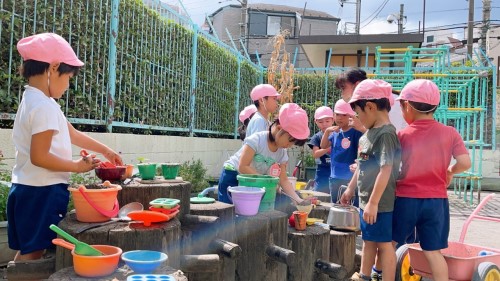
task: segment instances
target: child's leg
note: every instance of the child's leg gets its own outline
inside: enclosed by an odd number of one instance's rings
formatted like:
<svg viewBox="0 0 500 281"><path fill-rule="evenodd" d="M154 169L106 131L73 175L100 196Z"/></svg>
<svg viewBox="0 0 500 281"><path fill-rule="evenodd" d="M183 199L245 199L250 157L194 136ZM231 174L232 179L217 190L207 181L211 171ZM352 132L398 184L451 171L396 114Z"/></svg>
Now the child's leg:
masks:
<svg viewBox="0 0 500 281"><path fill-rule="evenodd" d="M438 249L434 251L423 251L424 254L431 268L433 279L435 281L447 281L448 279L448 269L447 264L443 256Z"/></svg>
<svg viewBox="0 0 500 281"><path fill-rule="evenodd" d="M382 269L383 273L383 280L391 280L391 281L395 279L396 261L396 256L392 242L382 242L377 244L378 250L378 254L377 258L381 266L377 269Z"/></svg>
<svg viewBox="0 0 500 281"><path fill-rule="evenodd" d="M361 263L361 267L360 272L365 276L370 276L372 267L375 261L375 257L377 252L377 242L363 240L363 245Z"/></svg>
<svg viewBox="0 0 500 281"><path fill-rule="evenodd" d="M32 260L36 260L41 259L44 253L44 250L41 250L37 251L22 255L21 256L20 251L18 251L14 259L14 261L21 261Z"/></svg>

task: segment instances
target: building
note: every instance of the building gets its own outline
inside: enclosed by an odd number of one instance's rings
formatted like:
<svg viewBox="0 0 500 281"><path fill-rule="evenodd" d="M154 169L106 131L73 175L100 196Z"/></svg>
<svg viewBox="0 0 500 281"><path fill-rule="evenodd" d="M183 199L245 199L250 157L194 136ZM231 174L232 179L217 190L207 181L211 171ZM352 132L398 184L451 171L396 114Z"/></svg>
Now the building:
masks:
<svg viewBox="0 0 500 281"><path fill-rule="evenodd" d="M255 62L260 61L263 66L267 66L274 48L270 44L270 38L277 34L282 30L289 30L289 37L286 41L286 49L291 55L293 59L297 48L297 56L295 60L295 67L313 67L299 44L299 38L303 36L323 36L336 35L338 26L340 19L324 12L282 5L264 4L249 4L246 10L240 5L228 5L220 8L209 16L213 27L209 32L216 34L220 40L231 45L231 37L236 45L240 47L239 40L241 39L251 58Z"/></svg>

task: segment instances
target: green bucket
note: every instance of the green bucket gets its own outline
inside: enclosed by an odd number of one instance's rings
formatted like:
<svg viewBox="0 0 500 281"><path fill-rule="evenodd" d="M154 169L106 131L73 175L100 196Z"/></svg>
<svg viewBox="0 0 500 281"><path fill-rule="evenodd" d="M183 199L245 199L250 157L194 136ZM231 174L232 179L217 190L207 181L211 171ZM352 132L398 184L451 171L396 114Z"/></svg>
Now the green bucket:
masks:
<svg viewBox="0 0 500 281"><path fill-rule="evenodd" d="M274 210L275 202L277 188L280 178L266 175L260 175L242 174L237 176L239 186L241 186L265 188L265 193L263 197L259 206L259 212L262 212Z"/></svg>
<svg viewBox="0 0 500 281"><path fill-rule="evenodd" d="M165 179L176 179L180 166L180 164L178 163L163 163L161 166L162 170L162 174Z"/></svg>
<svg viewBox="0 0 500 281"><path fill-rule="evenodd" d="M141 179L146 180L152 180L155 178L156 172L156 168L157 164L155 163L139 163L141 164L137 164L141 178Z"/></svg>

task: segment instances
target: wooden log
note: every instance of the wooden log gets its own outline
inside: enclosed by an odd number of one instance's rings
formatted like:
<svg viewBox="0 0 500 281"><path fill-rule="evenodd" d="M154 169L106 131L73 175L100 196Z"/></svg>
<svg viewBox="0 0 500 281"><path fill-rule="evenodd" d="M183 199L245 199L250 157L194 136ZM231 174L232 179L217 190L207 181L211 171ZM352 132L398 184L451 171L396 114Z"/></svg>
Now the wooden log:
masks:
<svg viewBox="0 0 500 281"><path fill-rule="evenodd" d="M266 250L268 246L273 244L277 246L285 248L287 243L287 214L277 211L268 211L270 212L259 213L254 216L237 216L235 221L236 243L241 246L242 250L241 256L236 263L236 280L249 281L260 281L265 280L282 281L286 280L286 264L278 262L266 254Z"/></svg>
<svg viewBox="0 0 500 281"><path fill-rule="evenodd" d="M323 260L319 259L315 262L314 266L321 272L336 280L341 280L345 278L347 274L347 272L345 268L340 265Z"/></svg>
<svg viewBox="0 0 500 281"><path fill-rule="evenodd" d="M209 254L205 255L186 255L182 256L181 261L181 269L185 272L189 280L217 281L221 280L219 276L220 272L220 262L219 255L213 254Z"/></svg>
<svg viewBox="0 0 500 281"><path fill-rule="evenodd" d="M288 248L296 253L296 266L292 266L288 267L288 272L287 280L292 281L328 280L328 276L317 270L313 267L317 259L328 260L329 256L329 247L330 237L329 230L314 225L312 226L308 226L304 231L299 231L292 227L288 227Z"/></svg>
<svg viewBox="0 0 500 281"><path fill-rule="evenodd" d="M330 235L330 244L329 242L330 254L329 261L340 265L345 268L347 272L352 272L355 266L356 246L356 232L330 230Z"/></svg>
<svg viewBox="0 0 500 281"><path fill-rule="evenodd" d="M205 224L214 224L218 222L219 218L215 216L206 216L198 215L186 214L185 216L181 218L182 225L185 226L199 226Z"/></svg>
<svg viewBox="0 0 500 281"><path fill-rule="evenodd" d="M240 246L236 244L220 239L217 239L212 242L213 248L215 248L220 254L224 254L226 257L233 258L237 258L241 256L242 250Z"/></svg>
<svg viewBox="0 0 500 281"><path fill-rule="evenodd" d="M215 253L215 251L211 248L211 244L218 236L219 231L218 224L219 218L214 216L202 216L187 214L182 219L182 228L183 236L182 251L184 255L197 255Z"/></svg>
<svg viewBox="0 0 500 281"><path fill-rule="evenodd" d="M288 266L295 266L296 264L296 253L293 251L274 245L269 245L266 249L266 254L272 259L281 263L283 263L287 265Z"/></svg>
<svg viewBox="0 0 500 281"><path fill-rule="evenodd" d="M140 223L119 222L88 230L77 235L76 231L87 224L78 222L74 213L70 213L59 223L59 227L83 242L93 245L110 245L120 247L123 251L138 250L151 250L160 251L166 253L169 257L166 264L175 268L179 268L180 264L181 236L181 225L178 219L175 218L168 222L158 223L153 223L151 226L147 227ZM61 247L57 247L56 252L56 271L72 265L72 257L70 251L66 250Z"/></svg>
<svg viewBox="0 0 500 281"><path fill-rule="evenodd" d="M312 209L308 217L322 219L324 223L326 223L331 205L330 203L321 203L320 205L314 206L316 207Z"/></svg>
<svg viewBox="0 0 500 281"><path fill-rule="evenodd" d="M190 214L196 215L213 216L219 217L219 224L217 227L219 230L219 235L217 238L233 242L235 242L235 233L234 229L235 221L234 205L216 201L215 203L209 204L191 204L190 209Z"/></svg>
<svg viewBox="0 0 500 281"><path fill-rule="evenodd" d="M126 281L128 276L136 274L125 265L123 264L119 264L119 268L112 274L108 276L96 278L88 278L79 276L74 272L73 267L67 267L56 272L50 276L47 280L51 280L58 281L62 280L69 281L88 281L92 280L109 281ZM162 265L152 273L155 274L165 274L174 277L176 281L187 281L188 279L183 272L170 267L165 265Z"/></svg>
<svg viewBox="0 0 500 281"><path fill-rule="evenodd" d="M181 182L173 183L158 181L158 183L147 183L147 184L136 181L133 181L127 185L123 185L121 190L117 196L120 206L133 202L139 202L143 204L145 209L149 208L149 202L158 198L172 198L180 200L180 212L178 216L181 217L189 213L191 192L191 183L187 182ZM147 181L151 182L155 181Z"/></svg>

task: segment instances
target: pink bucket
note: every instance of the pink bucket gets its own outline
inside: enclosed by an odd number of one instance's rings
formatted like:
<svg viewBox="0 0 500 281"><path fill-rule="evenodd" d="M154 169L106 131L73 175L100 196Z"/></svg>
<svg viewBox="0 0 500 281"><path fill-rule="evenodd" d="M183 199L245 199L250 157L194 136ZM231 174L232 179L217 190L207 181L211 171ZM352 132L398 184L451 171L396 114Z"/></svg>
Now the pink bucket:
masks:
<svg viewBox="0 0 500 281"><path fill-rule="evenodd" d="M257 215L258 211L261 200L265 192L264 188L251 187L239 186L234 187L228 187L228 195L231 199L235 207L235 213L239 215L250 216Z"/></svg>

